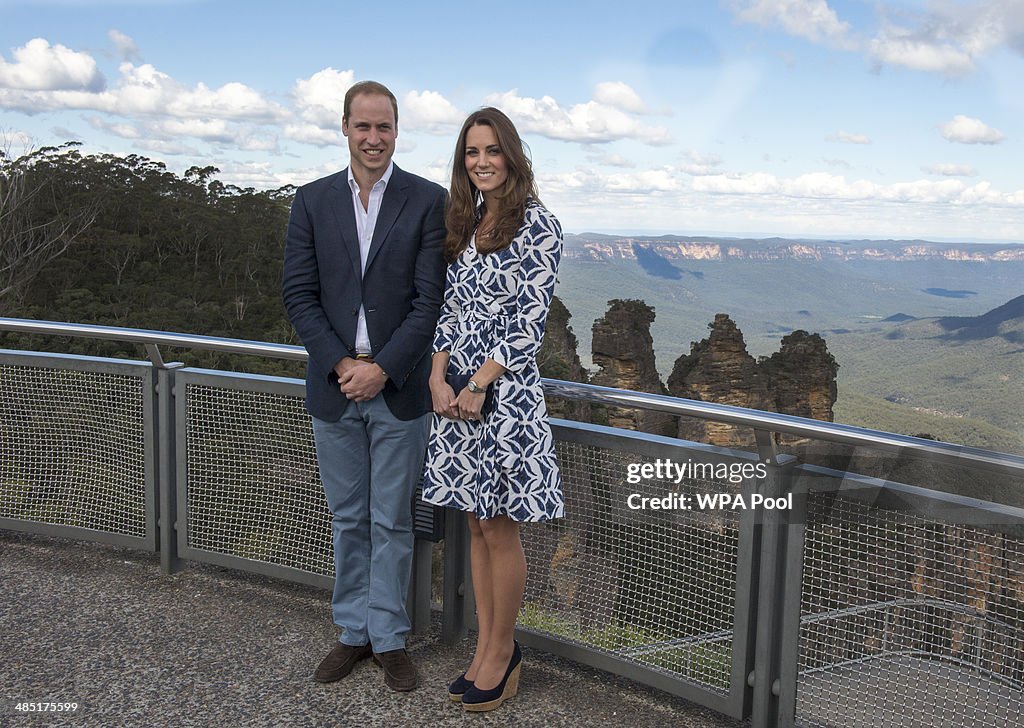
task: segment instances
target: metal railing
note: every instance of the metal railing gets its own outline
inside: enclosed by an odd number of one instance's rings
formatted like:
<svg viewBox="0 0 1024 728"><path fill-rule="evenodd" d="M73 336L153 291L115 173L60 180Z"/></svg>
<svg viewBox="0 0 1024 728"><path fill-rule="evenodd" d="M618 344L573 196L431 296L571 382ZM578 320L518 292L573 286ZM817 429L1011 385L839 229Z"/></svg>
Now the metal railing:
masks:
<svg viewBox="0 0 1024 728"><path fill-rule="evenodd" d="M519 622L521 641L658 687L758 725L847 726L916 725L1017 726L1024 720L1024 509L883 478L849 452L884 454L927 485L936 466L962 472L968 486L985 479L1024 485L1024 457L717 404L545 380L548 396L712 420L754 430L753 452L563 420L553 420L568 515L559 522L523 527L530 574ZM0 527L113 541L159 550L166 570L176 568L178 558L203 560L309 583L331 584L330 529L298 380L192 369L164 363L158 347L166 345L302 360L302 348L168 333L0 319L0 330L112 339L145 345L152 364L0 351ZM473 620L463 518L445 521L444 635L455 640ZM792 496L791 509L695 507L699 495L715 493L744 498ZM419 538L412 602L419 626L430 603L430 542ZM811 449L785 454L780 435L845 448L844 468L811 463ZM696 477L630 477L667 461L711 466ZM759 466L764 474L730 484L713 470ZM669 496L674 508L635 511L629 504Z"/></svg>

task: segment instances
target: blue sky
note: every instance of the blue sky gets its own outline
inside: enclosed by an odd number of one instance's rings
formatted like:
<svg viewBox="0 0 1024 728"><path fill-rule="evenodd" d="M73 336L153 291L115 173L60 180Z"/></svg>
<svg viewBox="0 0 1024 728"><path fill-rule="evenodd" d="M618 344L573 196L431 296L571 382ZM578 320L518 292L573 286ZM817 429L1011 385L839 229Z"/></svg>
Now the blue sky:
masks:
<svg viewBox="0 0 1024 728"><path fill-rule="evenodd" d="M1024 241L1024 0L841 2L834 0L710 0L706 2L473 3L225 2L154 0L32 2L0 0L0 128L12 150L79 139L87 152L142 153L180 172L194 164L218 166L224 182L263 189L307 182L345 166L347 158L339 121L343 92L354 80L373 78L389 85L400 99L398 165L445 184L458 127L467 113L484 104L500 106L515 120L531 148L542 197L569 231L915 238Z"/></svg>

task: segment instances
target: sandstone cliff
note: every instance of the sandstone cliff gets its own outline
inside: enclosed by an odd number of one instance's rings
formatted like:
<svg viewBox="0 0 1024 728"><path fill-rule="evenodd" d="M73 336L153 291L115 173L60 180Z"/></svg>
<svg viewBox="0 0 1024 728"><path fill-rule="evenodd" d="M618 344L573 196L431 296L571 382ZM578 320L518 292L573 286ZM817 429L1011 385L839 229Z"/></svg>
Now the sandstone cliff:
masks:
<svg viewBox="0 0 1024 728"><path fill-rule="evenodd" d="M758 364L748 352L741 332L727 314L716 314L714 322L709 325L709 337L691 345L691 353L678 357L668 381L668 391L675 397L761 410L772 409L772 400ZM683 439L707 442L723 446L744 447L755 444L753 429L741 428L723 423L693 418L680 418L677 436Z"/></svg>
<svg viewBox="0 0 1024 728"><path fill-rule="evenodd" d="M552 301L546 324L543 342L538 354L538 363L541 376L546 378L585 383L589 381L589 374L582 365L578 353L578 341L569 323L572 315L556 295ZM585 421L591 421L591 404L584 402L578 402L549 397L546 401L549 414L553 417Z"/></svg>
<svg viewBox="0 0 1024 728"><path fill-rule="evenodd" d="M838 365L820 336L797 330L783 338L778 352L757 361L747 352L742 333L727 314L717 314L706 339L691 344L691 352L678 358L667 384L672 396L731 405L829 421L833 421L833 409L837 396L836 378ZM678 436L683 439L696 440L727 447L748 447L754 444L753 429L685 417L680 421Z"/></svg>
<svg viewBox="0 0 1024 728"><path fill-rule="evenodd" d="M832 422L834 418L833 408L837 398L837 375L839 366L820 335L797 330L781 339L781 350L758 362L760 371L774 400L774 406L769 408L782 413Z"/></svg>
<svg viewBox="0 0 1024 728"><path fill-rule="evenodd" d="M655 358L650 326L655 317L655 310L642 301L617 299L609 302L609 310L593 324L592 353L593 362L601 369L592 377L592 383L610 387L659 394L667 393L655 366ZM655 412L618 408L611 408L608 413L608 425L655 434L671 435L676 434L672 416Z"/></svg>

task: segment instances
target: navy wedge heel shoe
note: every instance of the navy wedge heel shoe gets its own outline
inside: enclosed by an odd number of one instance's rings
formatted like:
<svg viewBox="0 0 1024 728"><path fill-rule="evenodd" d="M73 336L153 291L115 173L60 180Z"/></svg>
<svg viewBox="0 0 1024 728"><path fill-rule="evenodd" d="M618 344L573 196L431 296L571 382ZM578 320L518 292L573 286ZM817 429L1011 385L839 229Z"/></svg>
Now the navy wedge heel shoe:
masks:
<svg viewBox="0 0 1024 728"><path fill-rule="evenodd" d="M451 683L448 688L448 692L450 699L454 702L461 702L465 693L473 686L473 681L467 680L464 673L463 673Z"/></svg>
<svg viewBox="0 0 1024 728"><path fill-rule="evenodd" d="M488 690L482 690L473 685L462 695L462 703L465 710L473 712L483 712L493 710L500 706L504 701L516 696L518 691L518 685L522 662L522 655L518 642L514 642L514 651L504 677L496 687Z"/></svg>

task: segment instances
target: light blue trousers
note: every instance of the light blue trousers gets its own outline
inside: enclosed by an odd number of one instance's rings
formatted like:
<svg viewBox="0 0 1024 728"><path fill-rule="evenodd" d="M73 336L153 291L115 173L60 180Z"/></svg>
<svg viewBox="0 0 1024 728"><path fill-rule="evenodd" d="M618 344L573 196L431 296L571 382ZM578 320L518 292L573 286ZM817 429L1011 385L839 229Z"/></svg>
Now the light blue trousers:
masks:
<svg viewBox="0 0 1024 728"><path fill-rule="evenodd" d="M403 648L411 626L405 604L410 579L413 545L411 498L422 471L430 415L408 421L397 420L392 414L380 394L369 402L350 402L338 423L312 419L321 478L331 513L336 580L332 601L333 620L342 630L339 640L346 645L359 646L370 643L376 653Z"/></svg>

